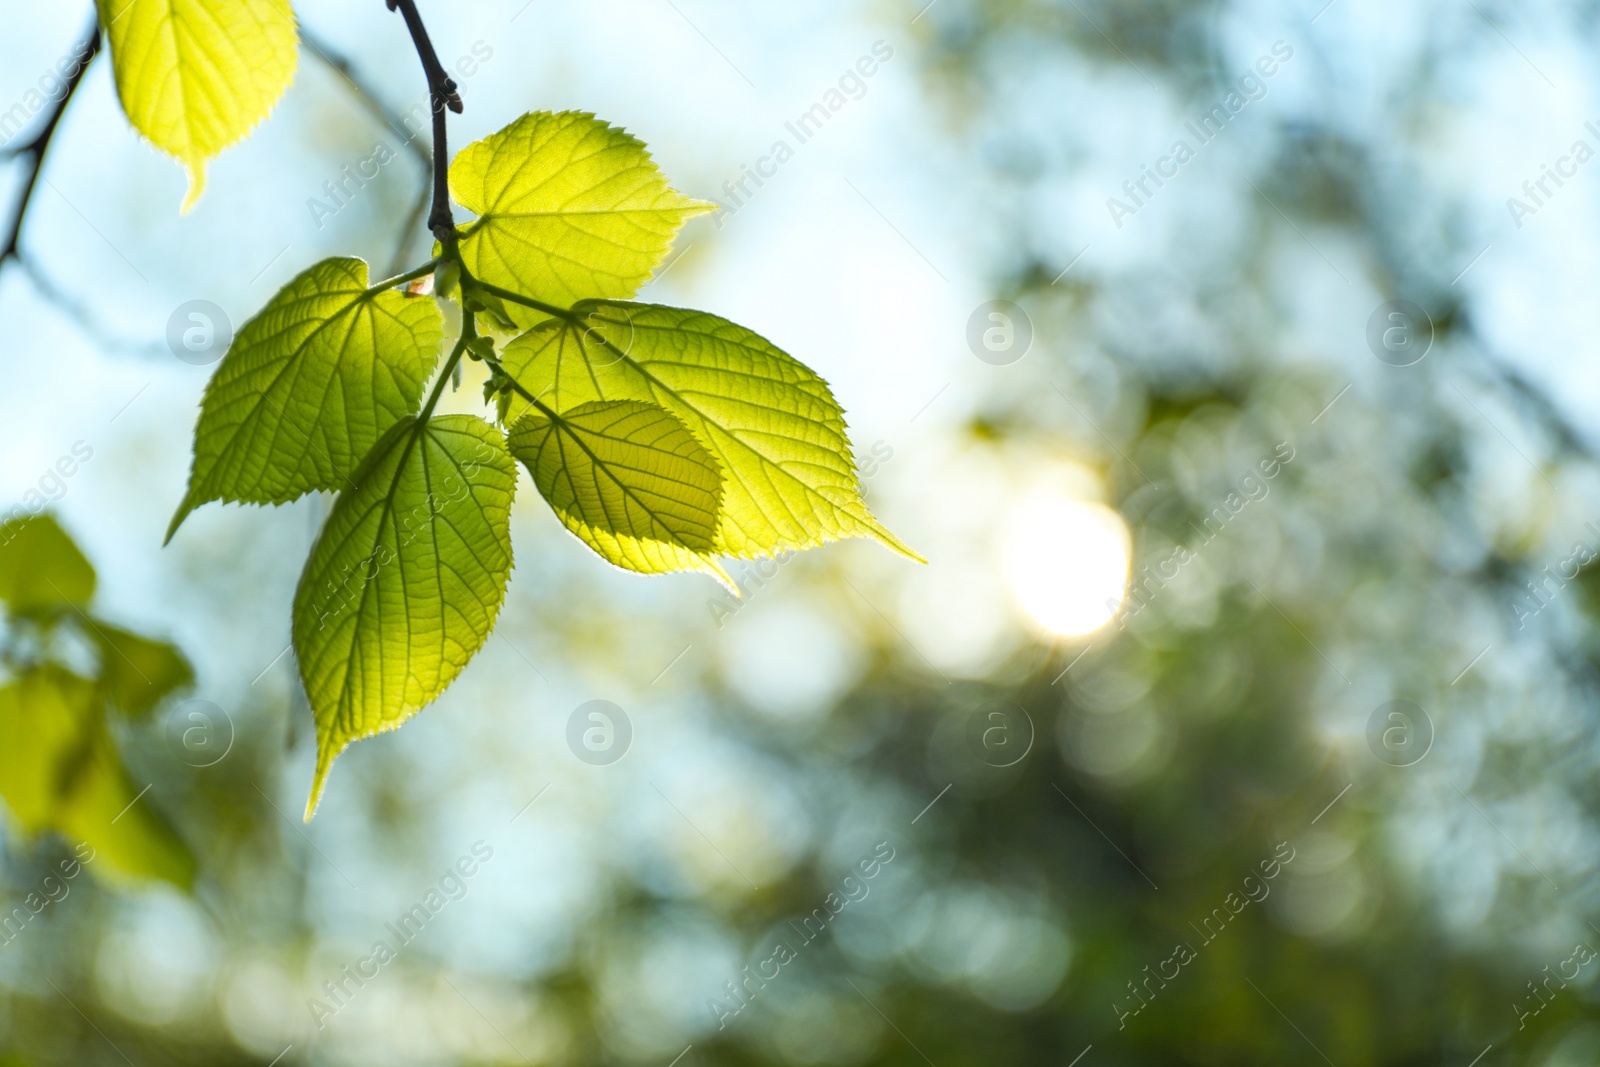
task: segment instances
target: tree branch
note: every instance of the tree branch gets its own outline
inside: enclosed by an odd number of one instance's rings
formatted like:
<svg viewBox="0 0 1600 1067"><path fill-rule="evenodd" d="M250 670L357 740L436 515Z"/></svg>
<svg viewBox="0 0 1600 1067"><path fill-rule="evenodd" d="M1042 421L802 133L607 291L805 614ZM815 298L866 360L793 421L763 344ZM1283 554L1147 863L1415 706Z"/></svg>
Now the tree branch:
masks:
<svg viewBox="0 0 1600 1067"><path fill-rule="evenodd" d="M91 308L55 283L41 268L36 259L19 255L16 256L17 265L31 280L37 293L70 320L89 338L105 350L152 357L167 351L165 343L151 340L135 340L115 332L105 324Z"/></svg>
<svg viewBox="0 0 1600 1067"><path fill-rule="evenodd" d="M30 161L20 195L12 214L8 237L0 250L0 267L10 258L21 259L20 239L26 214L52 138L91 61L100 50L102 41L98 18L72 53L73 69L66 77L61 93L39 132L26 143L3 153L9 157L28 156Z"/></svg>
<svg viewBox="0 0 1600 1067"><path fill-rule="evenodd" d="M429 85L433 117L433 166L434 176L433 203L428 222L429 227L440 241L446 243L455 240L455 230L448 188L447 109L459 113L463 112L463 104L454 81L450 77L437 56L414 0L385 0L390 11L401 11L411 35Z"/></svg>

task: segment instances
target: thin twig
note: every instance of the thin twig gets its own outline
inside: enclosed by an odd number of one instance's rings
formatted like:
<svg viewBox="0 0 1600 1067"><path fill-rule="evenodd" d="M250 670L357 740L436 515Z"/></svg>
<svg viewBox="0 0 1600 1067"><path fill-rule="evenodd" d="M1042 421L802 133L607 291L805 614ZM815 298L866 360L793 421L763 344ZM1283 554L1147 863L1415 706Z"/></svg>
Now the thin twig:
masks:
<svg viewBox="0 0 1600 1067"><path fill-rule="evenodd" d="M8 236L4 245L0 247L0 266L9 258L22 259L20 242L24 221L53 136L90 63L100 50L102 39L97 18L73 53L73 68L66 77L60 94L39 132L26 143L4 153L11 157L29 156L26 178L13 212Z"/></svg>
<svg viewBox="0 0 1600 1067"><path fill-rule="evenodd" d="M152 339L136 340L113 331L89 306L65 290L43 271L36 259L18 254L17 264L33 283L35 290L45 301L54 306L65 316L73 321L84 334L104 349L142 355L152 355L167 351L164 342Z"/></svg>
<svg viewBox="0 0 1600 1067"><path fill-rule="evenodd" d="M429 228L441 242L449 243L455 240L455 229L449 195L446 108L460 114L464 109L454 81L450 77L437 56L414 0L385 0L390 11L401 11L411 35L429 85L433 118L433 162L434 182L432 208L428 222Z"/></svg>
<svg viewBox="0 0 1600 1067"><path fill-rule="evenodd" d="M302 26L299 30L300 39L322 62L347 82L354 96L377 120L391 129L405 140L405 145L424 168L431 168L431 155L426 146L418 141L415 133L406 126L404 116L385 103L375 88L358 72L349 58L332 45Z"/></svg>

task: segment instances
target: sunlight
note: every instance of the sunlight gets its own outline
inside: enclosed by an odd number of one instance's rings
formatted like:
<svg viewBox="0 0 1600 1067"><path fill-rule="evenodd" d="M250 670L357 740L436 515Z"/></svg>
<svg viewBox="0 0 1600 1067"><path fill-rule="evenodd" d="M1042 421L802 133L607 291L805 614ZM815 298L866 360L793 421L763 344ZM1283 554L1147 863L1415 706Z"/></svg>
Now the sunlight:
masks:
<svg viewBox="0 0 1600 1067"><path fill-rule="evenodd" d="M1114 617L1123 599L1129 564L1129 536L1122 518L1110 508L1042 490L1025 497L1012 515L1006 550L1006 563L1013 595L1024 612L1042 628L1060 637L1080 636L1098 629Z"/></svg>

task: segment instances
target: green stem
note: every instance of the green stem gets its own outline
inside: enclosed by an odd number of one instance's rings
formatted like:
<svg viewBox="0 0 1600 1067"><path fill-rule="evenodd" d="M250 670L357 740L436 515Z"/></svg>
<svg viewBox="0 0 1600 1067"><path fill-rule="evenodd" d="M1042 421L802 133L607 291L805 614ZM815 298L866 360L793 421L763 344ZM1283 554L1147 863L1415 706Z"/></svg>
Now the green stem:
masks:
<svg viewBox="0 0 1600 1067"><path fill-rule="evenodd" d="M553 421L560 421L560 417L555 411L544 404L511 375L505 371L502 364L496 359L492 357L486 357L484 361L491 369L501 375L509 382L513 389L542 414Z"/></svg>
<svg viewBox="0 0 1600 1067"><path fill-rule="evenodd" d="M477 337L474 313L463 309L463 324L460 338L443 368L428 400L416 421L419 426L424 425L429 421L442 394L445 384L451 379L467 348L469 342Z"/></svg>
<svg viewBox="0 0 1600 1067"><path fill-rule="evenodd" d="M393 288L434 272L445 257L441 256L430 260L426 263L406 273L384 280L369 287L367 293L374 293Z"/></svg>
<svg viewBox="0 0 1600 1067"><path fill-rule="evenodd" d="M469 274L463 266L461 280L462 289L476 289L500 299L510 301L567 321L576 322L578 317L572 309L559 307L528 297L513 292L480 280Z"/></svg>

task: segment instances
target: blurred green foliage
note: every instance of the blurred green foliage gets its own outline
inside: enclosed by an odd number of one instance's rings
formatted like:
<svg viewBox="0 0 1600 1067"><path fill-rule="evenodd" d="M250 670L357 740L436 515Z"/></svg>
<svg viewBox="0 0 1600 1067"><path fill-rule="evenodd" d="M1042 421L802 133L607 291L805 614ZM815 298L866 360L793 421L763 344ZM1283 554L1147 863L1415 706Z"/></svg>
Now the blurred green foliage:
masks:
<svg viewBox="0 0 1600 1067"><path fill-rule="evenodd" d="M193 682L193 671L176 647L123 630L88 613L95 586L95 570L54 518L46 514L15 519L0 527L0 598L6 609L4 640L0 655L8 679L0 692L0 794L17 826L25 835L51 830L86 846L97 861L94 871L118 884L156 877L187 888L192 883L196 861L159 812L137 803L143 792L123 767L112 732L111 711L127 719L146 718L163 699ZM40 896L31 893L25 904L31 911ZM93 671L77 672L86 659ZM13 912L27 922L27 912Z"/></svg>

